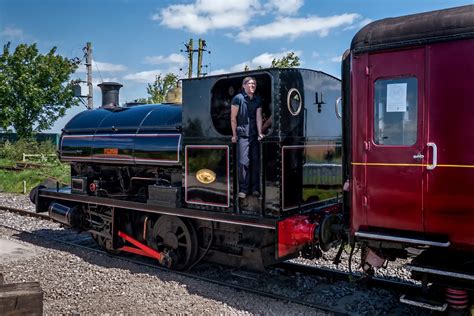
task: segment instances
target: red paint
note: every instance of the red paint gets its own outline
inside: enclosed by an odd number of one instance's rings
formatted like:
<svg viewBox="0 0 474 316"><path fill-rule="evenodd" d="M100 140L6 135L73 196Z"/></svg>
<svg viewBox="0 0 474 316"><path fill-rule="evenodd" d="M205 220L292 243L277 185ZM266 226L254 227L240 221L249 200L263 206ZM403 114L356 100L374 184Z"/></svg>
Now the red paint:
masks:
<svg viewBox="0 0 474 316"><path fill-rule="evenodd" d="M89 188L89 189L91 192L95 192L97 188L96 184L94 183L90 183Z"/></svg>
<svg viewBox="0 0 474 316"><path fill-rule="evenodd" d="M452 288L447 288L446 291L446 300L451 308L459 310L465 309L468 307L469 299L469 295L467 291L467 290L456 289Z"/></svg>
<svg viewBox="0 0 474 316"><path fill-rule="evenodd" d="M157 260L161 262L162 260L162 254L159 252L139 242L130 236L120 231L118 231L118 236L122 238L133 245L137 247L138 248L134 248L126 246L119 249L124 251L146 256L157 259Z"/></svg>
<svg viewBox="0 0 474 316"><path fill-rule="evenodd" d="M474 159L474 135L473 131L474 123L474 101L473 97L474 81L472 77L474 73L474 39L443 43L431 46L429 52L429 77L428 96L430 105L427 117L429 123L427 140L436 143L438 147L438 162L440 166L424 173L424 207L425 229L427 233L446 234L454 247L469 250L474 250L474 236L472 232L474 225ZM441 165L462 165L467 167L445 167Z"/></svg>
<svg viewBox="0 0 474 316"><path fill-rule="evenodd" d="M149 257L155 259L156 259L156 257L150 254L149 254L138 248L128 246L124 246L119 249L121 251L122 251L135 254L137 255Z"/></svg>
<svg viewBox="0 0 474 316"><path fill-rule="evenodd" d="M358 111L366 113L362 120L354 121L358 129L367 129L363 137L354 140L354 147L364 145L365 150L359 152L353 156L353 162L376 163L388 164L384 166L357 166L353 168L362 168L365 175L363 186L363 195L356 197L360 204L361 212L366 219L369 226L415 231L423 231L422 210L422 167L404 166L389 166L393 164L415 164L420 162L413 159L415 153L422 151L424 145L422 137L418 138L415 144L411 146L401 146L379 145L374 140L374 114L375 82L379 80L397 79L407 77L416 77L418 81L418 133L423 135L423 123L424 49L416 49L412 50L371 54L363 62L368 64L371 70L367 83L369 87L358 91L361 101L358 105Z"/></svg>
<svg viewBox="0 0 474 316"><path fill-rule="evenodd" d="M310 221L309 216L299 215L295 215L279 222L278 225L278 257L284 257L288 255L293 254L300 250L306 244L314 241L314 234L316 229L319 225L319 223Z"/></svg>

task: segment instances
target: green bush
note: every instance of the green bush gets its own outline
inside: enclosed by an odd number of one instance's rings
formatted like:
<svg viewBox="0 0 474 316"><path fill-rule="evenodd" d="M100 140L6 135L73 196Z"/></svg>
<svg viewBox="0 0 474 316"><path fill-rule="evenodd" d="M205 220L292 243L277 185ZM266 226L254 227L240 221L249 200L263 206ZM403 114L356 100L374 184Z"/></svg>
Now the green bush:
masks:
<svg viewBox="0 0 474 316"><path fill-rule="evenodd" d="M23 157L23 153L28 154L43 154L47 155L56 153L56 148L55 144L51 141L38 142L34 140L22 139L15 142L11 142L7 140L0 148L0 157L9 160L20 161Z"/></svg>

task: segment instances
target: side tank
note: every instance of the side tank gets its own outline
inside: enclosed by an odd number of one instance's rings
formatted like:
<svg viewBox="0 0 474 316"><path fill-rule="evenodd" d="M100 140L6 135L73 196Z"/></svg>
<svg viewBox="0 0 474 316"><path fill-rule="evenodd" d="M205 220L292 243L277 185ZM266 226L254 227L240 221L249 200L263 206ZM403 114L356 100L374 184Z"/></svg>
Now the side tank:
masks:
<svg viewBox="0 0 474 316"><path fill-rule="evenodd" d="M77 163L90 163L136 165L180 165L181 122L182 116L182 105L156 104L150 104L131 107L104 107L79 113L64 127L59 147L59 157L62 162Z"/></svg>

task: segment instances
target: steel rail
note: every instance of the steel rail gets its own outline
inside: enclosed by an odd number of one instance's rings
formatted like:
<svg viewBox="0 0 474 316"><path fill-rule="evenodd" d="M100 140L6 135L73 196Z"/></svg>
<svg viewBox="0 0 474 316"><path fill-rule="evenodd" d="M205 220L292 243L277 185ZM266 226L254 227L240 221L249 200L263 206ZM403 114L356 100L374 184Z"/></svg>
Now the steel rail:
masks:
<svg viewBox="0 0 474 316"><path fill-rule="evenodd" d="M309 275L323 276L329 279L344 281L364 285L380 288L412 295L421 294L422 289L421 285L391 280L379 277L365 277L360 274L356 274L332 269L289 262L282 262L272 266L286 271L297 272Z"/></svg>
<svg viewBox="0 0 474 316"><path fill-rule="evenodd" d="M39 218L45 220L51 220L48 214L38 213L33 212L15 208L7 206L0 206L0 210L18 214L24 216Z"/></svg>

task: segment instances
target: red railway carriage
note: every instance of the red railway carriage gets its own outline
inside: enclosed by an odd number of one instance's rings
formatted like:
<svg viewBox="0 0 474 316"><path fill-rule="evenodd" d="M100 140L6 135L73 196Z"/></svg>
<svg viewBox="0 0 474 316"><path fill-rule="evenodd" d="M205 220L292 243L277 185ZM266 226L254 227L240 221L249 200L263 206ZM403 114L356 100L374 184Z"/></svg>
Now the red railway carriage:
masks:
<svg viewBox="0 0 474 316"><path fill-rule="evenodd" d="M474 225L474 134L472 128L474 121L474 100L472 96L474 85L474 5L377 21L368 25L357 33L343 59L344 123L345 189L344 206L352 237L364 244L363 259L366 269L379 266L386 260L422 252L412 263L413 276L444 283L459 284L471 288L474 280L473 264L474 236L472 229Z"/></svg>

